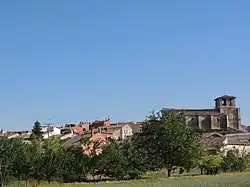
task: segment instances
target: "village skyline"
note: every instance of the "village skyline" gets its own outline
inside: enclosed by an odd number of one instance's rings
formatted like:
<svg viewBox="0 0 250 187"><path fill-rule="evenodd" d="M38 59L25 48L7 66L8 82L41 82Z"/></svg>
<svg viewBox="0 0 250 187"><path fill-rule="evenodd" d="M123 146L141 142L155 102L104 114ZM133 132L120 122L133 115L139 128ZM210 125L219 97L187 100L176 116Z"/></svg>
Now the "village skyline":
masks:
<svg viewBox="0 0 250 187"><path fill-rule="evenodd" d="M236 133L245 133L250 132L250 127L242 123L242 119L240 109L237 104L237 97L229 95L222 95L214 99L214 108L163 108L157 111L151 111L151 113L164 112L171 112L181 113L185 119L185 123L189 126L194 129L198 129L209 132L209 131L213 131ZM90 131L92 134L92 129L98 127L107 127L113 129L113 127L118 128L116 127L122 128L125 126L130 129L130 135L143 131L140 125L144 123L147 118L143 120L137 121L124 121L116 122L112 121L109 117L102 120L84 121L73 122L65 123L53 123L50 116L48 123L43 123L42 121L36 120L33 125L39 123L42 128L45 135L50 134L54 136L66 137L80 135ZM3 136L12 137L10 138L17 137L30 136L31 133L31 129L13 130L2 129L0 133ZM120 132L124 131L121 128L119 131ZM123 135L118 136L116 134L113 136L118 137ZM64 129L66 129L66 134L64 133Z"/></svg>

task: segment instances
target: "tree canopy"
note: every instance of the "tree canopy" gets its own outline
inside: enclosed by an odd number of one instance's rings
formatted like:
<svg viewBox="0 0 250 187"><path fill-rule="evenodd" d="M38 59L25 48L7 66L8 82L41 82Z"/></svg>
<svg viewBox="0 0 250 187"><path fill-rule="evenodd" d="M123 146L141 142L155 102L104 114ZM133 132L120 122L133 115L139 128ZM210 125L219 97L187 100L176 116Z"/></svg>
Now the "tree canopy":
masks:
<svg viewBox="0 0 250 187"><path fill-rule="evenodd" d="M168 169L168 176L170 176L172 170L176 167L183 167L188 169L192 166L194 161L199 155L200 148L198 136L191 128L186 125L184 117L181 114L173 112L160 112L156 113L153 113L147 117L146 125L144 126L142 134L138 135L138 141L147 153L147 158L153 162L149 165L150 169L160 169L164 168Z"/></svg>
<svg viewBox="0 0 250 187"><path fill-rule="evenodd" d="M42 138L41 123L38 121L37 120L34 124L33 128L32 129L32 138L34 139L41 140Z"/></svg>

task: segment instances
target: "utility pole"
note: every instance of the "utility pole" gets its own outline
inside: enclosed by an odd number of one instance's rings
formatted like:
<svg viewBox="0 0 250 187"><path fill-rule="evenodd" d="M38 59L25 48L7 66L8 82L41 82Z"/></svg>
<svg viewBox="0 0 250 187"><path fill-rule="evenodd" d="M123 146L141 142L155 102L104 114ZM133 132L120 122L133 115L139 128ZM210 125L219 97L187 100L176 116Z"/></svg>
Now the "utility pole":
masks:
<svg viewBox="0 0 250 187"><path fill-rule="evenodd" d="M49 140L49 133L51 122L51 117L49 117L49 123L47 124L47 128L48 138Z"/></svg>

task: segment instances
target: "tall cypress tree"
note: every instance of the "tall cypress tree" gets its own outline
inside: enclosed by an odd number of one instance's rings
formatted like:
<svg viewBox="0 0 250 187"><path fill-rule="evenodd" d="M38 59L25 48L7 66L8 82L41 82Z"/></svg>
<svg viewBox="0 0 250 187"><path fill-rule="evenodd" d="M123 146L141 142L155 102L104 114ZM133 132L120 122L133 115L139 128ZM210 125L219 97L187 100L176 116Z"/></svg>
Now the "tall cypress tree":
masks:
<svg viewBox="0 0 250 187"><path fill-rule="evenodd" d="M42 138L41 123L38 121L37 120L34 124L32 131L32 135L34 138L34 136L38 139L42 139Z"/></svg>

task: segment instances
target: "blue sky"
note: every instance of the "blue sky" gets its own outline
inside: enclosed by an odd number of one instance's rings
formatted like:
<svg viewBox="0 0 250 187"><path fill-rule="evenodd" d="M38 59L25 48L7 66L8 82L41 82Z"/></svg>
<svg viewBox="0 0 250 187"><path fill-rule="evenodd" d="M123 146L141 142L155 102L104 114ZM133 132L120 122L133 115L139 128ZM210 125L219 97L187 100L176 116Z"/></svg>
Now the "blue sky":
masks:
<svg viewBox="0 0 250 187"><path fill-rule="evenodd" d="M202 1L198 0L154 0L128 0L124 1L110 0L44 0L40 1L26 0L1 0L0 5L0 122L2 129L28 129L32 127L34 121L39 120L47 124L50 115L53 123L65 123L73 121L103 119L109 116L113 121L142 120L153 109L157 110L163 107L190 108L214 108L213 98L226 94L238 96L237 104L241 109L243 123L250 124L250 105L248 82L250 78L250 55L250 21L250 0L239 0L235 1L221 0Z"/></svg>

